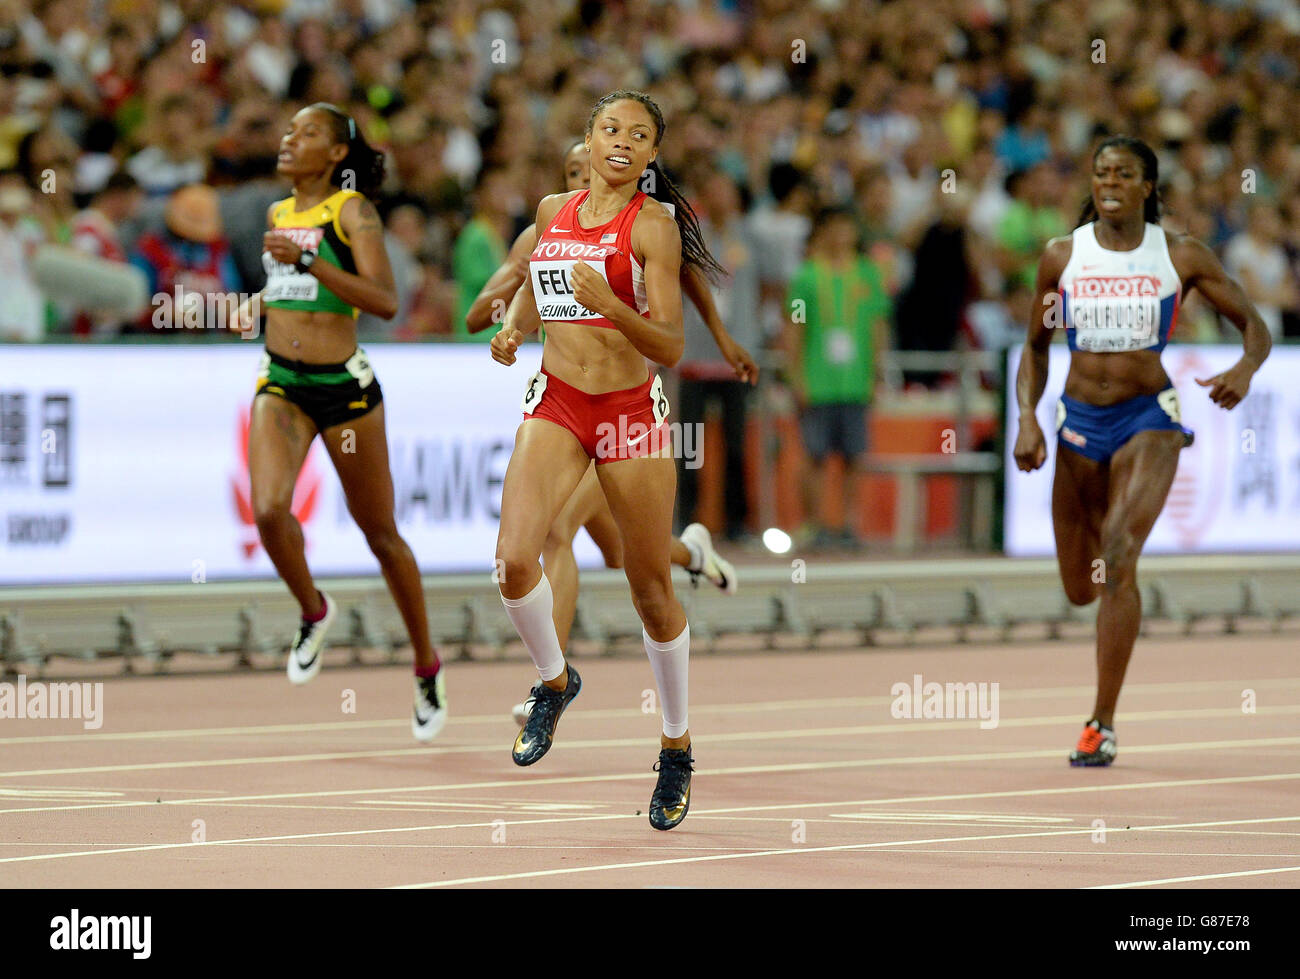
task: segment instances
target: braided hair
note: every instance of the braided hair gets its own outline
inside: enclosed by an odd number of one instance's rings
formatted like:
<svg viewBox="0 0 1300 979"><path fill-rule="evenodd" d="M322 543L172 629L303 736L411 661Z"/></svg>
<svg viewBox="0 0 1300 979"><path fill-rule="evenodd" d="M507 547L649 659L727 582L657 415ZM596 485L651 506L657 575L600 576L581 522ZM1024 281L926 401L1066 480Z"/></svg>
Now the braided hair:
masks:
<svg viewBox="0 0 1300 979"><path fill-rule="evenodd" d="M1129 151L1138 158L1142 166L1143 179L1151 182L1154 188L1144 201L1144 222L1159 224L1161 207L1158 186L1158 160L1152 148L1139 138L1121 135L1116 135L1106 139L1098 145L1092 157L1093 167L1103 151L1109 148L1115 148ZM1099 216L1090 193L1082 207L1076 226L1079 227L1096 221Z"/></svg>
<svg viewBox="0 0 1300 979"><path fill-rule="evenodd" d="M324 113L330 118L334 142L348 145L348 153L335 167L330 179L332 186L343 187L346 176L351 173L352 188L372 199L376 196L383 182L386 168L384 154L370 146L360 132L354 119L334 104L319 101L307 107Z"/></svg>
<svg viewBox="0 0 1300 979"><path fill-rule="evenodd" d="M645 173L651 175L647 195L659 201L673 204L673 216L680 233L683 264L696 267L709 279L716 282L719 276L725 275L725 269L714 259L704 242L697 216L677 187L656 160L649 164ZM657 104L645 92L623 89L610 92L597 101L590 114L585 130L587 137L592 133L595 121L602 109L615 102L625 100L638 101L649 113L656 127L655 146L659 145L666 127L662 113Z"/></svg>

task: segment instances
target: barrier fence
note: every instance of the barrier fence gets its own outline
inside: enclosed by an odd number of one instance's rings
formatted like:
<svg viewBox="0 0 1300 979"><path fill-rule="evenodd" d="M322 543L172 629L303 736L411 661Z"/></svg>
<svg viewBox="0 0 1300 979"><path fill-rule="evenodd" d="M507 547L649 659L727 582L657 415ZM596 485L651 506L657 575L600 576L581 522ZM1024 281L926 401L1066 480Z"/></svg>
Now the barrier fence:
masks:
<svg viewBox="0 0 1300 979"><path fill-rule="evenodd" d="M830 563L795 558L789 563L743 567L741 592L729 598L707 586L678 588L692 626L693 650L704 655L739 637L744 647L821 648L908 644L923 635L927 642L1009 641L1062 635L1067 626L1090 626L1096 607L1070 607L1061 590L1054 561L1041 559L974 559ZM297 624L298 608L280 582L213 582L202 584L72 586L0 589L0 660L8 672L43 669L54 656L92 661L111 657L123 670L160 669L177 653L207 653L231 667L279 665ZM1300 619L1300 555L1202 555L1143 558L1139 571L1145 625L1162 622L1187 632L1200 628L1234 631L1247 619L1260 629L1291 629ZM432 634L445 651L466 659L495 658L521 649L489 574L429 576L424 581ZM405 656L406 632L381 578L371 577L322 581L343 612L330 637L334 646L387 653L390 660ZM584 572L574 634L586 653L641 652L640 626L621 571Z"/></svg>

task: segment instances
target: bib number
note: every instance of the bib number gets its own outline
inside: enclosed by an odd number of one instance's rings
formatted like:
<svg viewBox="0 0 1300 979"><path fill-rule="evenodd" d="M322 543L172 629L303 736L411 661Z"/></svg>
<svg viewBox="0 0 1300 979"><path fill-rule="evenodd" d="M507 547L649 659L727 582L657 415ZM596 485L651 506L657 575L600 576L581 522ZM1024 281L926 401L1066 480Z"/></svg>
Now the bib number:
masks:
<svg viewBox="0 0 1300 979"><path fill-rule="evenodd" d="M588 309L577 302L573 294L572 273L577 260L565 260L545 261L532 259L530 265L534 297L540 318L543 322L554 321L573 321L578 322L602 318L600 314ZM587 257L582 259L609 283L604 258Z"/></svg>
<svg viewBox="0 0 1300 979"><path fill-rule="evenodd" d="M547 385L548 377L539 370L529 380L521 405L522 410L524 414L532 414L538 405L539 405Z"/></svg>
<svg viewBox="0 0 1300 979"><path fill-rule="evenodd" d="M652 412L656 425L662 424L670 412L670 406L662 388L662 376L656 375L650 390L650 394L652 405Z"/></svg>
<svg viewBox="0 0 1300 979"><path fill-rule="evenodd" d="M319 295L319 280L309 273L299 273L294 266L274 261L267 252L262 255L267 281L263 294L263 301L296 301L315 302Z"/></svg>

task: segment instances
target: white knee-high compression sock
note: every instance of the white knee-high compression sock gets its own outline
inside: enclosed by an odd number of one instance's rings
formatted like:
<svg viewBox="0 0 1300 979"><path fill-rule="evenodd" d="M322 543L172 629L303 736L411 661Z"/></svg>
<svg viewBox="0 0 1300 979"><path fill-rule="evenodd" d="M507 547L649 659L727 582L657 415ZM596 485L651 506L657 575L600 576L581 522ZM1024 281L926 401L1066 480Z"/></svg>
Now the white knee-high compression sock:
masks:
<svg viewBox="0 0 1300 979"><path fill-rule="evenodd" d="M681 737L688 729L688 678L690 633L688 624L677 638L662 643L653 640L643 628L643 640L646 652L656 679L662 705L662 729L665 736L671 738Z"/></svg>
<svg viewBox="0 0 1300 979"><path fill-rule="evenodd" d="M559 644L553 620L553 594L544 571L539 582L528 594L518 599L510 599L502 595L501 599L509 617L524 643L543 681L554 680L565 671L564 656Z"/></svg>

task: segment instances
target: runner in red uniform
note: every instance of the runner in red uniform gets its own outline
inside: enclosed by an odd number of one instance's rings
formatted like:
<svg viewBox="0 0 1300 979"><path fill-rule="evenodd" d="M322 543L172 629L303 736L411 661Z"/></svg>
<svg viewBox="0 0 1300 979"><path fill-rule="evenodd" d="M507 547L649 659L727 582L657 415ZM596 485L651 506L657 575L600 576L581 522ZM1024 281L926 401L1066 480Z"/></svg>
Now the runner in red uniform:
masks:
<svg viewBox="0 0 1300 979"><path fill-rule="evenodd" d="M672 367L683 351L681 268L683 261L707 272L720 271L702 242L693 212L661 170L653 171L676 205L673 214L638 188L639 180L657 157L665 122L656 104L642 92L616 91L598 101L589 118L585 141L591 153L590 189L545 198L537 211L538 242L530 258L529 278L514 298L491 348L495 360L510 365L524 336L546 324L542 369L526 383L524 414L505 479L497 554L503 603L539 672L530 715L511 752L516 764L532 765L550 749L559 716L580 690L581 678L565 660L554 626L552 589L538 561L548 530L592 462L622 538L627 576L660 695L663 723L658 781L648 810L652 827L665 830L678 825L688 812L693 762L687 714L689 628L671 582L670 543L676 476L661 380L647 369L646 360Z"/></svg>

